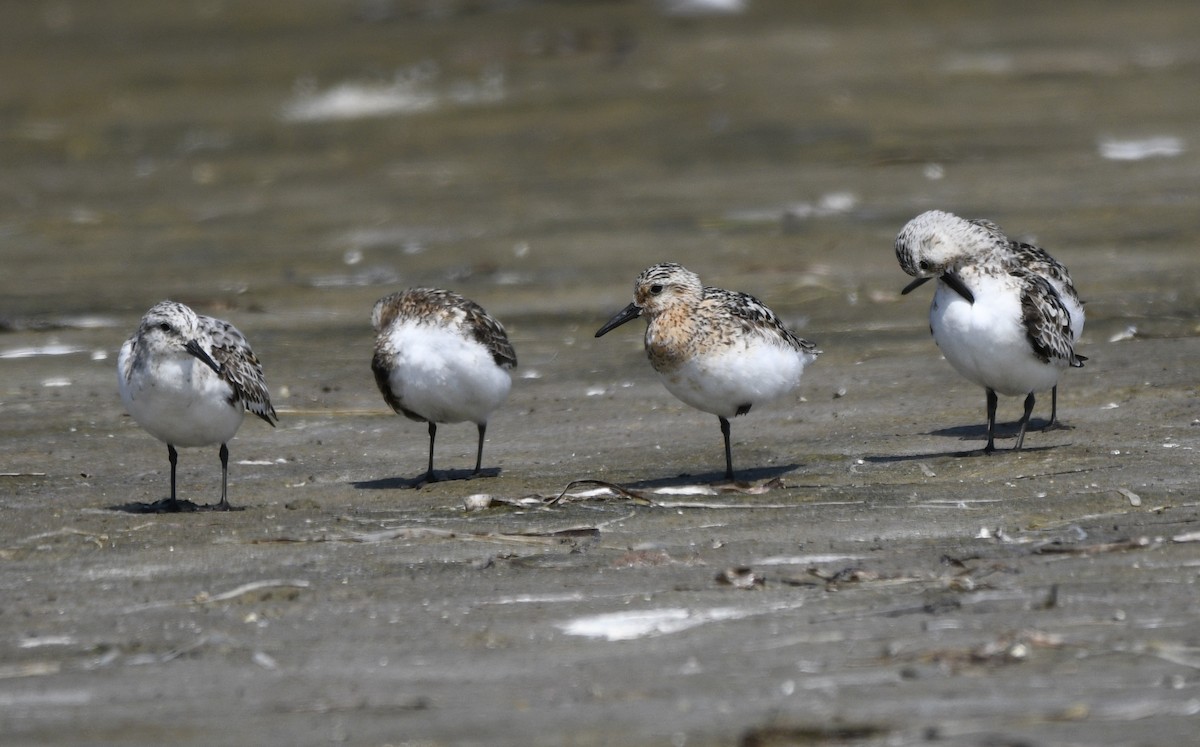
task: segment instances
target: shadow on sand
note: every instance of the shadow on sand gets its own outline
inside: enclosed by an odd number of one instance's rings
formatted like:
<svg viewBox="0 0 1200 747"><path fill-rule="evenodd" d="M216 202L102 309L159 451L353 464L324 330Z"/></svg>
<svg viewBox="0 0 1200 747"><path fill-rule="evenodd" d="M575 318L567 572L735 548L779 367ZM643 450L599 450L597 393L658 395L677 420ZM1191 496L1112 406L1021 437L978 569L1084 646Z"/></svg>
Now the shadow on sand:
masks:
<svg viewBox="0 0 1200 747"><path fill-rule="evenodd" d="M164 498L153 502L133 502L109 506L109 510L133 514L153 514L238 511L245 510L244 507L230 506L226 508L219 508L217 504L197 504L191 501Z"/></svg>
<svg viewBox="0 0 1200 747"><path fill-rule="evenodd" d="M484 468L478 473L466 469L458 470L434 471L434 480L427 480L424 474L410 478L397 476L370 480L350 482L354 488L362 490L382 490L419 489L429 484L453 481L466 481L499 476L501 472L500 468Z"/></svg>

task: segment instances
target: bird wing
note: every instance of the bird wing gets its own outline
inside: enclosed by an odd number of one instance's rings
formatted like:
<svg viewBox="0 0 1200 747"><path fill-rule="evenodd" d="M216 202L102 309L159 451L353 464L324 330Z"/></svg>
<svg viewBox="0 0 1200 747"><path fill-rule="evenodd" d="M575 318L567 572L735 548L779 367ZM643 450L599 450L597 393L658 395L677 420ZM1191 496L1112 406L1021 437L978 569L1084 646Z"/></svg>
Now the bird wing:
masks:
<svg viewBox="0 0 1200 747"><path fill-rule="evenodd" d="M386 403L396 412L416 421L427 422L425 418L405 407L401 400L390 387L390 372L389 357L383 346L383 336L376 345L371 364L372 371L377 385Z"/></svg>
<svg viewBox="0 0 1200 747"><path fill-rule="evenodd" d="M705 298L719 304L736 319L742 322L745 329L750 332L778 335L797 351L811 355L819 355L821 351L817 350L815 344L798 336L788 329L774 312L755 297L745 293L707 286L704 290Z"/></svg>
<svg viewBox="0 0 1200 747"><path fill-rule="evenodd" d="M474 302L464 298L462 302L462 308L466 315L466 322L474 338L486 347L496 364L503 368L510 369L517 366L517 359L515 351L508 338L503 326L480 306Z"/></svg>
<svg viewBox="0 0 1200 747"><path fill-rule="evenodd" d="M1078 305L1082 304L1066 266L1054 258L1045 250L1037 246L1023 242L1015 241L1009 241L1009 250L1017 257L1021 266L1028 268L1054 282L1061 293L1066 295Z"/></svg>
<svg viewBox="0 0 1200 747"><path fill-rule="evenodd" d="M200 323L208 328L212 339L212 348L209 352L214 361L221 367L220 376L233 390L232 401L240 401L249 410L274 427L277 415L270 401L270 397L261 365L245 338L234 326L223 320L200 316Z"/></svg>
<svg viewBox="0 0 1200 747"><path fill-rule="evenodd" d="M1021 279L1021 301L1024 327L1034 351L1038 358L1044 362L1065 361L1072 367L1081 367L1085 359L1074 352L1070 314L1055 289L1046 278L1030 270L1019 270L1014 273Z"/></svg>

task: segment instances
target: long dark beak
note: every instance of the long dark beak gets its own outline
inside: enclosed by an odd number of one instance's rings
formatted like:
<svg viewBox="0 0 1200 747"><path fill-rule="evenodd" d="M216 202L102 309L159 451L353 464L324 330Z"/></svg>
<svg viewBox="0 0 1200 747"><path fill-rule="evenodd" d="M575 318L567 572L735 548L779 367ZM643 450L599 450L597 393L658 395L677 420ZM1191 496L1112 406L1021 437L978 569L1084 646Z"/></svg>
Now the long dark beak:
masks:
<svg viewBox="0 0 1200 747"><path fill-rule="evenodd" d="M932 279L932 277L918 277L903 288L900 295L906 295L915 289Z"/></svg>
<svg viewBox="0 0 1200 747"><path fill-rule="evenodd" d="M952 272L948 271L941 276L941 280L948 286L971 304L976 301L972 292L958 276Z"/></svg>
<svg viewBox="0 0 1200 747"><path fill-rule="evenodd" d="M600 337L613 329L639 317L643 310L634 303L630 304L614 316L595 333L595 337Z"/></svg>
<svg viewBox="0 0 1200 747"><path fill-rule="evenodd" d="M186 351L209 367L220 376L221 368L203 348L202 349L196 340L189 340L184 346Z"/></svg>

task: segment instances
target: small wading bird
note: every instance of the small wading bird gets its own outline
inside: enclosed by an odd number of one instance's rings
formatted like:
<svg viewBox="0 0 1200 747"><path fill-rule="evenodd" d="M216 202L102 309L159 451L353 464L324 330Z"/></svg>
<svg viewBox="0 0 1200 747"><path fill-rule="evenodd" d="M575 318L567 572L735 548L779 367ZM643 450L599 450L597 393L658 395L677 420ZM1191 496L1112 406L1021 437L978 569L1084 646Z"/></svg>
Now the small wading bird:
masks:
<svg viewBox="0 0 1200 747"><path fill-rule="evenodd" d="M939 280L930 309L930 330L947 361L965 378L985 388L987 395L988 440L983 453L993 452L997 395L1026 397L1014 450L1021 450L1037 392L1056 388L1061 373L1068 367L1081 367L1086 359L1073 350L1083 324L1083 309L1065 267L1053 260L1044 250L1008 239L993 222L967 219L933 209L909 221L897 236L894 248L902 270L916 278L901 292L905 294L932 278ZM1056 420L1056 395L1053 399L1051 422Z"/></svg>
<svg viewBox="0 0 1200 747"><path fill-rule="evenodd" d="M396 412L416 421L428 423L429 443L428 469L421 482L435 481L433 461L437 423L476 422L478 442L474 474L480 474L484 440L489 417L507 398L512 383L509 371L517 365L517 357L502 325L475 302L447 290L418 288L387 295L376 303L371 314L377 337L371 366L378 386L387 404Z"/></svg>
<svg viewBox="0 0 1200 747"><path fill-rule="evenodd" d="M156 507L167 512L193 508L193 504L178 501L176 489L177 447L199 447L220 444L219 455L222 467L221 500L209 509L231 510L227 500L228 444L240 427L247 409L274 427L277 417L271 403L261 365L242 334L226 321L198 314L180 302L162 301L151 308L142 319L136 332L123 344L118 359L118 385L123 404L137 423L152 435L167 444L171 473L171 497Z"/></svg>
<svg viewBox="0 0 1200 747"><path fill-rule="evenodd" d="M698 275L673 262L650 266L637 277L634 287L634 300L599 329L594 336L599 337L617 327L643 315L647 321L644 343L649 360L668 390L687 405L718 416L724 441L727 480L733 479L729 418L748 413L754 405L777 399L797 388L803 369L821 353L813 344L791 333L771 310L749 294L702 286Z"/></svg>

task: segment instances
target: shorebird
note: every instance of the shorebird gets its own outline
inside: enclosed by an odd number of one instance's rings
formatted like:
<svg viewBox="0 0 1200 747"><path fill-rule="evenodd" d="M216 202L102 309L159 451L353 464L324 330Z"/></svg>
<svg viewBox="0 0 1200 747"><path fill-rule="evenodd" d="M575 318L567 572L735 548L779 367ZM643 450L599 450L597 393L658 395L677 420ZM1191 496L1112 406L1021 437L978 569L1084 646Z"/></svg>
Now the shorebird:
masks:
<svg viewBox="0 0 1200 747"><path fill-rule="evenodd" d="M422 482L435 481L433 462L437 423L476 422L478 443L474 474L479 474L488 418L507 398L512 383L509 371L517 365L517 357L502 325L476 303L448 290L417 288L387 295L376 303L372 312L372 323L377 335L371 367L381 394L394 411L416 421L428 423L429 443L428 469Z"/></svg>
<svg viewBox="0 0 1200 747"><path fill-rule="evenodd" d="M804 368L820 354L815 345L790 332L770 309L749 294L702 286L699 276L676 263L661 263L645 269L634 282L634 300L599 329L594 336L599 337L617 327L643 315L648 320L644 341L649 360L668 390L687 405L718 416L724 441L727 480L733 479L729 418L748 413L754 405L777 399L797 388Z"/></svg>
<svg viewBox="0 0 1200 747"><path fill-rule="evenodd" d="M1051 271L1045 251L1010 241L992 222L966 219L933 209L910 220L896 237L895 251L902 270L916 278L902 292L907 293L933 277L939 280L930 309L930 328L936 343L950 363L965 378L985 388L987 395L988 440L983 452L994 451L995 414L999 396L1025 396L1025 406L1014 450L1021 449L1037 392L1055 388L1062 372L1069 367L1081 367L1086 358L1075 353L1075 316L1082 325L1082 309L1063 267L1064 287L1070 287L1072 299L1069 306L1048 276Z"/></svg>
<svg viewBox="0 0 1200 747"><path fill-rule="evenodd" d="M123 344L118 359L118 386L124 406L139 425L167 445L171 472L171 496L160 508L169 511L183 509L176 492L177 447L201 447L220 443L219 455L222 467L221 500L209 509L231 510L227 499L228 443L240 428L247 409L274 427L277 418L259 361L241 333L226 321L198 314L184 304L164 300L151 308L143 317L136 332Z"/></svg>
<svg viewBox="0 0 1200 747"><path fill-rule="evenodd" d="M995 223L982 219L971 219L967 221L990 233L1000 244L1006 244L1015 261L1022 267L1046 279L1057 293L1068 312L1071 320L1072 344L1077 345L1082 333L1086 318L1082 302L1065 265L1058 261L1045 250L1037 246L1008 238ZM1051 388L1052 400L1051 415L1041 430L1071 427L1057 422L1057 384ZM925 276L916 278L902 293L907 293L933 277Z"/></svg>

